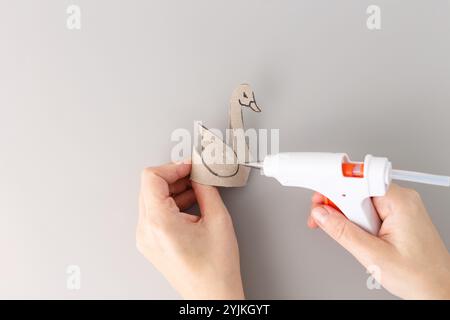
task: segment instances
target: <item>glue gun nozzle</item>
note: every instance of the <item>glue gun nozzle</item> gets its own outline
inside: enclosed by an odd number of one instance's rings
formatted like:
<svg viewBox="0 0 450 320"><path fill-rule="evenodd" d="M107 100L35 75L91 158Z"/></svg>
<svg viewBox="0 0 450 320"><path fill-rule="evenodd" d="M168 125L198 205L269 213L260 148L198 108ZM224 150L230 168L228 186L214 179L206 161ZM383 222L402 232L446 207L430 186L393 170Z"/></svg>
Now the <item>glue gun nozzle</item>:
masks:
<svg viewBox="0 0 450 320"><path fill-rule="evenodd" d="M263 169L263 163L261 162L246 162L241 164L244 166L249 167L257 169Z"/></svg>

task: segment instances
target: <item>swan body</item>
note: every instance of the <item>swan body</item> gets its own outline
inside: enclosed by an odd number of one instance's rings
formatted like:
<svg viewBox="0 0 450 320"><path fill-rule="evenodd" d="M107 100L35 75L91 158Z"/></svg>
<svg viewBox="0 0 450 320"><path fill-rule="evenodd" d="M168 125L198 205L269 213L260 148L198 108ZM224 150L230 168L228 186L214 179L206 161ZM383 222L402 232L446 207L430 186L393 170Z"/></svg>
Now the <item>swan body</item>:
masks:
<svg viewBox="0 0 450 320"><path fill-rule="evenodd" d="M199 124L197 129L200 139L198 144L194 146L192 154L192 163L191 180L204 184L229 187L242 186L246 184L250 170L250 168L240 165L240 163L252 161L245 139L243 122L242 109L247 107L256 112L260 112L260 108L256 105L254 94L249 85L243 84L234 90L230 101L229 114L229 132L228 141L232 145L227 145L223 140L205 127Z"/></svg>

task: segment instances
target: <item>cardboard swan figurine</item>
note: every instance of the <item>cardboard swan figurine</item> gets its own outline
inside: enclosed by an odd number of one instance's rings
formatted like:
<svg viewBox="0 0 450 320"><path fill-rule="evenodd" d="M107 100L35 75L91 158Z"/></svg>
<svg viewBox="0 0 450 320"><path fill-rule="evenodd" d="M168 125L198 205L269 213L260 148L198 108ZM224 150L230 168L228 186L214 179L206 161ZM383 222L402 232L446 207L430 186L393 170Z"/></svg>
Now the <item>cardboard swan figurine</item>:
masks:
<svg viewBox="0 0 450 320"><path fill-rule="evenodd" d="M199 124L197 128L199 140L194 143L192 154L192 161L191 180L202 184L227 187L237 187L246 185L251 168L239 164L246 162L251 162L252 160L246 140L245 141L243 118L242 110L247 108L256 112L262 112L256 103L254 93L248 84L242 84L235 89L232 94L229 107L229 119L228 142L231 142L231 146L205 127Z"/></svg>

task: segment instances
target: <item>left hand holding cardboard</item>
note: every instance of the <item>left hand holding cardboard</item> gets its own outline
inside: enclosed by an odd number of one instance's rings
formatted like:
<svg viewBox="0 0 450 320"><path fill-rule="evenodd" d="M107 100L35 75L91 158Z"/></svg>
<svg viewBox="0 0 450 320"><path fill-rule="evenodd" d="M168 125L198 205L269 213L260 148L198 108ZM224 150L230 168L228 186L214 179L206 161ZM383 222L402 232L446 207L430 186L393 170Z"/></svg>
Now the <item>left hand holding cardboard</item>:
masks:
<svg viewBox="0 0 450 320"><path fill-rule="evenodd" d="M244 299L241 277L238 246L231 218L222 200L218 191L215 187L198 184L189 180L190 164L180 164L171 164L145 169L142 174L139 202L139 218L136 233L136 241L138 249L167 279L176 290L186 299ZM182 212L197 202L201 212L199 217Z"/></svg>

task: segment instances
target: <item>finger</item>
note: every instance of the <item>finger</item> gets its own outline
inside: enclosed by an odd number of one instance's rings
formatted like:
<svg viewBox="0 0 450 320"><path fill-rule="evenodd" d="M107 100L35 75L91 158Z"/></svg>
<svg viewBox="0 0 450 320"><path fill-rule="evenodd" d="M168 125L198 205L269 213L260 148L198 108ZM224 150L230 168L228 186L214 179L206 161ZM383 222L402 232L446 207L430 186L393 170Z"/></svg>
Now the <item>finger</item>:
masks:
<svg viewBox="0 0 450 320"><path fill-rule="evenodd" d="M158 167L153 167L144 169L141 179L141 189L147 205L147 198L154 199L166 199L169 195L169 188L168 184L172 184L181 179L185 177L189 174L191 168L191 164L180 163L182 164L168 164Z"/></svg>
<svg viewBox="0 0 450 320"><path fill-rule="evenodd" d="M168 184L172 184L181 179L187 176L190 172L191 168L191 164L183 163L170 163L161 166L155 167L151 167L144 169L142 176L143 180L147 180L147 178L151 177L156 176L164 180Z"/></svg>
<svg viewBox="0 0 450 320"><path fill-rule="evenodd" d="M311 213L310 213L307 220L307 226L312 229L316 229L318 226L314 219L312 218ZM314 202L315 198L314 200L316 194L320 196L322 196L321 194L317 193L315 194L314 194L312 199L313 201L313 203L311 205L311 211L316 207L320 205L322 204Z"/></svg>
<svg viewBox="0 0 450 320"><path fill-rule="evenodd" d="M176 182L176 181L185 177L190 173L191 167L191 163L180 162L178 163L171 163L156 167L150 168L149 169L162 178L169 184Z"/></svg>
<svg viewBox="0 0 450 320"><path fill-rule="evenodd" d="M145 218L150 218L153 222L167 220L170 215L168 213L178 213L179 209L173 198L169 196L169 187L166 181L160 177L148 171L143 174L141 186L141 196L143 201L145 212Z"/></svg>
<svg viewBox="0 0 450 320"><path fill-rule="evenodd" d="M191 187L191 183L189 177L185 177L169 185L169 195L176 195L183 192L189 188Z"/></svg>
<svg viewBox="0 0 450 320"><path fill-rule="evenodd" d="M387 250L387 246L383 241L363 230L346 218L338 211L328 206L318 206L312 210L312 216L316 223L330 236L347 250L362 264L367 268L369 266L380 262L379 256L382 256Z"/></svg>
<svg viewBox="0 0 450 320"><path fill-rule="evenodd" d="M325 199L325 197L321 194L317 192L315 192L312 197L311 200L314 205L314 203L316 204L320 204L324 203Z"/></svg>
<svg viewBox="0 0 450 320"><path fill-rule="evenodd" d="M193 190L189 189L175 196L174 197L175 202L181 211L185 210L193 206L196 202L195 194Z"/></svg>
<svg viewBox="0 0 450 320"><path fill-rule="evenodd" d="M309 215L308 218L307 222L307 226L312 229L316 229L318 226L314 219L313 219L311 215Z"/></svg>
<svg viewBox="0 0 450 320"><path fill-rule="evenodd" d="M195 223L199 221L200 220L200 216L195 215L181 212L180 215L181 218L189 222Z"/></svg>
<svg viewBox="0 0 450 320"><path fill-rule="evenodd" d="M408 189L405 189L396 184L392 183L389 188L385 196L379 197L372 197L372 201L377 212L383 222L389 215L391 215L394 211L395 204L403 202L405 198L405 191Z"/></svg>
<svg viewBox="0 0 450 320"><path fill-rule="evenodd" d="M229 214L216 187L212 186L204 185L194 182L192 182L192 187L195 193L196 198L199 206L202 217L212 216L222 214Z"/></svg>

